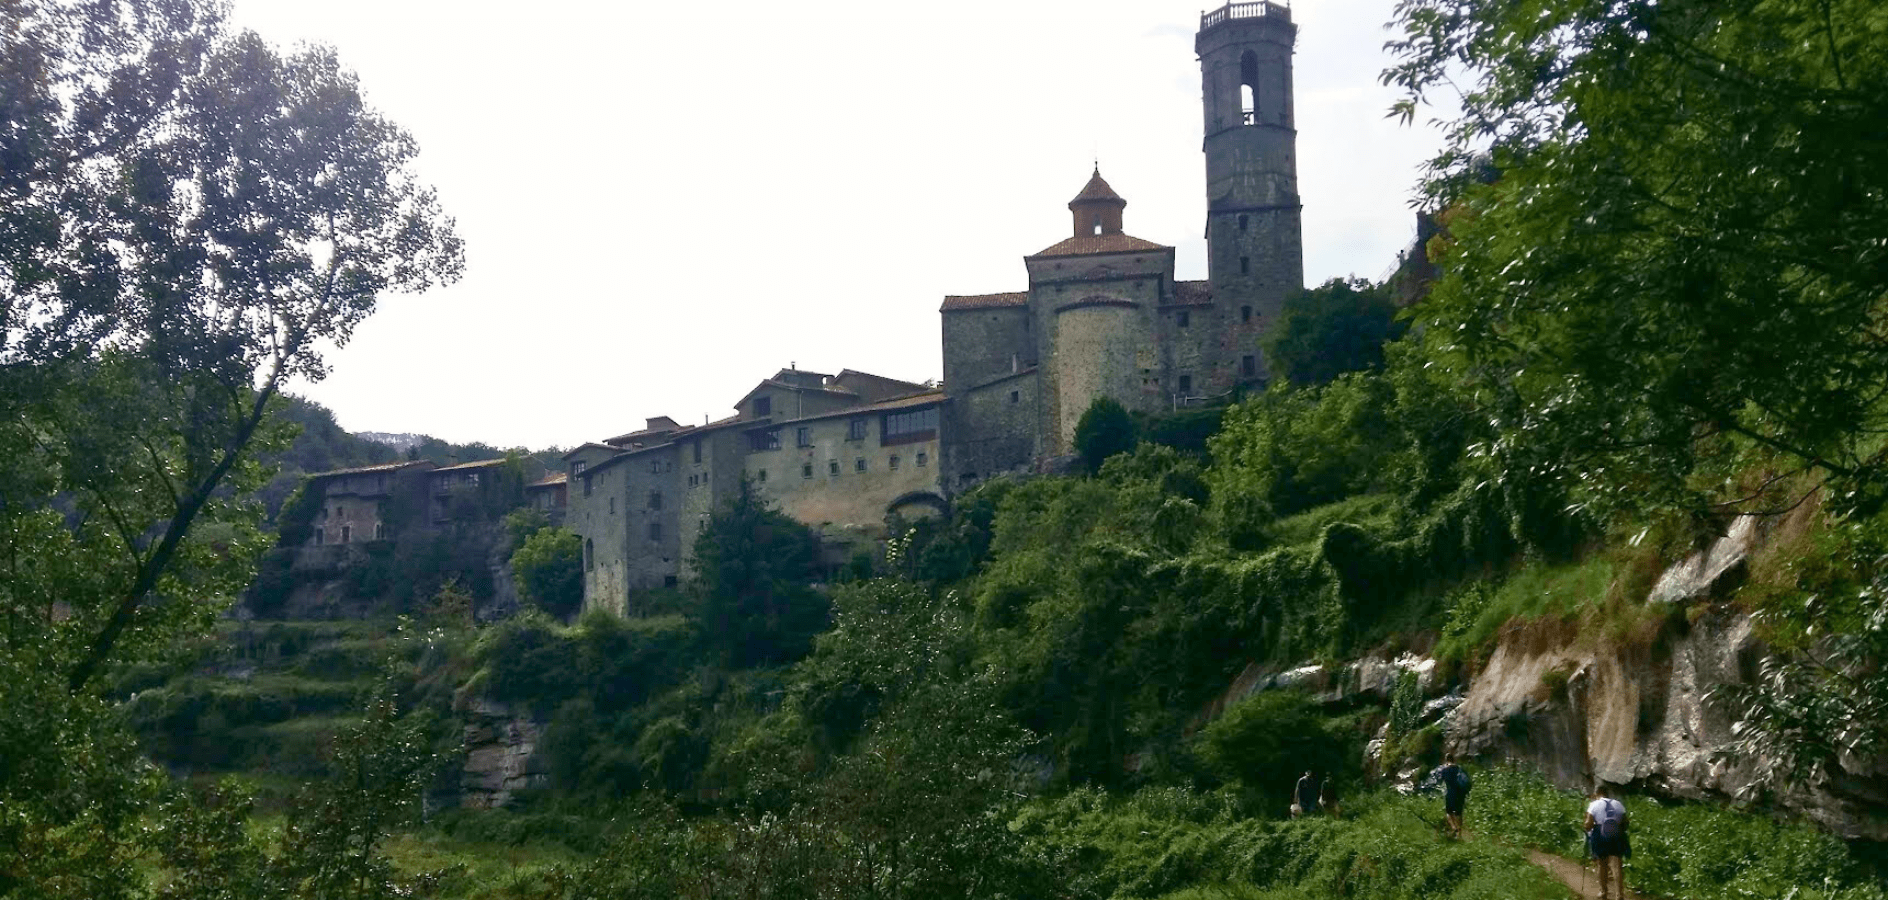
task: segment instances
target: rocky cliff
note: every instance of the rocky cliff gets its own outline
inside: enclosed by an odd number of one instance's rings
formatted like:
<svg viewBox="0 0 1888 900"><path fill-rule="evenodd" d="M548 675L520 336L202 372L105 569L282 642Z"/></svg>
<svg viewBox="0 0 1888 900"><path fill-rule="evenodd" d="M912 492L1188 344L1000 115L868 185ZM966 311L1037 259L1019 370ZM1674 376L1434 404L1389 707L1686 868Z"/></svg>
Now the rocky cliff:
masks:
<svg viewBox="0 0 1888 900"><path fill-rule="evenodd" d="M1401 672L1416 672L1425 697L1424 722L1441 722L1446 747L1466 757L1505 762L1538 771L1562 788L1584 789L1597 779L1679 799L1752 801L1805 816L1843 837L1888 841L1888 761L1845 759L1826 782L1775 793L1757 788L1753 761L1731 755L1733 719L1708 697L1715 686L1752 680L1766 651L1748 615L1716 600L1731 592L1779 523L1743 519L1708 548L1665 569L1647 601L1670 611L1657 635L1646 641L1585 634L1566 622L1517 624L1505 630L1486 662L1453 690L1434 675L1433 661L1413 655L1364 659L1333 670L1313 665L1279 672L1251 666L1195 720L1195 728L1250 693L1273 688L1301 688L1328 704L1387 703Z"/></svg>
<svg viewBox="0 0 1888 900"><path fill-rule="evenodd" d="M548 787L548 772L537 750L543 736L544 722L504 704L482 699L469 700L462 713L466 723L464 731L467 755L461 777L460 806L479 809L507 806L517 791Z"/></svg>
<svg viewBox="0 0 1888 900"><path fill-rule="evenodd" d="M1888 841L1888 768L1881 761L1847 759L1826 782L1770 794L1756 788L1754 761L1731 755L1733 719L1708 697L1715 686L1752 680L1766 651L1755 634L1750 616L1712 601L1732 588L1779 523L1744 518L1706 549L1664 570L1647 602L1679 605L1659 638L1642 647L1631 641L1594 640L1566 626L1512 626L1468 686L1466 699L1450 717L1445 731L1448 746L1465 755L1508 759L1538 770L1563 787L1585 787L1595 779L1634 786L1658 795L1704 800L1755 799L1801 814L1846 837Z"/></svg>

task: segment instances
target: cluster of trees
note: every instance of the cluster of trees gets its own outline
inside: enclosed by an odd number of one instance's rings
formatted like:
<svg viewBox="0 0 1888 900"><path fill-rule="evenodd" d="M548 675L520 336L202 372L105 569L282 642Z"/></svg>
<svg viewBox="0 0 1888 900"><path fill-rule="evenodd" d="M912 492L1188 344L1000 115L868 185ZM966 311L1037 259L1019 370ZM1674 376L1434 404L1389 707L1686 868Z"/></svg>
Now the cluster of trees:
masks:
<svg viewBox="0 0 1888 900"><path fill-rule="evenodd" d="M709 894L760 886L883 896L1038 894L1027 879L1057 863L1028 857L1004 823L1016 793L1059 782L1239 783L1252 755L1289 752L1265 723L1304 719L1290 704L1233 715L1196 740L1186 721L1247 660L1335 656L1450 619L1451 587L1530 552L1568 554L1608 529L1679 520L1678 536L1817 496L1841 526L1762 612L1785 655L1734 697L1777 780L1817 775L1877 755L1888 735L1880 662L1888 653L1888 590L1883 589L1888 347L1878 329L1888 298L1888 14L1870 0L1514 4L1403 0L1391 71L1409 117L1441 86L1469 86L1424 190L1445 228L1428 250L1442 268L1430 295L1396 318L1380 288L1338 281L1296 301L1270 346L1278 386L1200 423L1137 422L1116 407L1092 409L1078 430L1090 477L987 486L892 549L884 578L823 592L811 537L749 495L717 516L698 547L700 584L668 615L628 623L589 616L573 629L530 617L479 637L483 689L549 708L554 775L567 787L657 788L694 803L742 803L754 816L685 823L624 845L563 885L565 896ZM236 896L390 896L401 889L375 848L423 778L428 743L386 690L335 754L343 778L305 805L275 848L237 838L245 806L194 801L141 760L110 690L122 667L187 647L249 579L260 551L265 454L288 447L281 385L324 372L320 348L343 342L380 297L457 278L463 252L434 195L412 175L413 140L364 104L354 80L323 47L284 54L223 24L218 6L185 0L12 0L0 38L0 477L0 896L149 896L140 858L203 876L154 890ZM519 537L525 594L556 613L571 609L570 541L547 528ZM662 847L750 847L786 844L775 868L710 883ZM1324 734L1341 743L1373 725L1362 718Z"/></svg>
<svg viewBox="0 0 1888 900"><path fill-rule="evenodd" d="M458 277L463 255L451 221L413 173L414 141L364 103L357 83L326 47L279 53L252 34L230 31L216 5L201 2L21 0L7 4L0 39L0 406L0 650L0 853L1 891L24 896L127 897L146 893L135 859L151 845L145 824L165 780L145 765L103 689L117 667L184 647L242 589L263 546L254 494L266 481L257 453L286 445L279 392L289 378L323 375L322 347L343 343L384 293L417 291Z"/></svg>

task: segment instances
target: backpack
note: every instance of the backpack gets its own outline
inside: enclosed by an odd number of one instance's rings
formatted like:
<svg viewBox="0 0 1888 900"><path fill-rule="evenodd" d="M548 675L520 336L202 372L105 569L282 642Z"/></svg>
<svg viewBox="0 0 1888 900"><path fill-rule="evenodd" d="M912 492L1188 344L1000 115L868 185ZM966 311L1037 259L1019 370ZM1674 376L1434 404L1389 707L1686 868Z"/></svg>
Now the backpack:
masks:
<svg viewBox="0 0 1888 900"><path fill-rule="evenodd" d="M1455 767L1452 777L1453 786L1460 794L1465 795L1472 789L1472 781L1467 771L1459 767Z"/></svg>
<svg viewBox="0 0 1888 900"><path fill-rule="evenodd" d="M1613 839L1618 837L1623 829L1624 811L1623 805L1611 799L1604 799L1601 814L1597 822L1597 829L1601 837L1608 839Z"/></svg>

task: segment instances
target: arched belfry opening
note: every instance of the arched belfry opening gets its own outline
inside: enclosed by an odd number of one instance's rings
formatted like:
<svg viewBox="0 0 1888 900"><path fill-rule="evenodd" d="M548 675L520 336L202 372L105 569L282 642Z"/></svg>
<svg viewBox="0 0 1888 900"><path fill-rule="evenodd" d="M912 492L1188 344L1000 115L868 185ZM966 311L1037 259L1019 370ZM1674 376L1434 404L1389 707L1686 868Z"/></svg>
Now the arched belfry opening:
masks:
<svg viewBox="0 0 1888 900"><path fill-rule="evenodd" d="M1122 212L1127 202L1116 194L1099 173L1098 164L1089 181L1078 195L1068 204L1074 218L1074 235L1078 237L1117 234L1122 233Z"/></svg>
<svg viewBox="0 0 1888 900"><path fill-rule="evenodd" d="M1252 50L1246 50L1240 56L1240 91L1242 118L1242 123L1249 126L1257 124L1259 111L1257 103L1258 97L1258 58Z"/></svg>

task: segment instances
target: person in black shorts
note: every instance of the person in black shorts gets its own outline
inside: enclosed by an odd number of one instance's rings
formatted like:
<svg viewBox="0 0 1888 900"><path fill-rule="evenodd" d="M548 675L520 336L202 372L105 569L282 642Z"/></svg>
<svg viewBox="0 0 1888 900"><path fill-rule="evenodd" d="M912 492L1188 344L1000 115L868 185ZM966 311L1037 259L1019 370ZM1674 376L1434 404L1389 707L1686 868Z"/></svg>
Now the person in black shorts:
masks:
<svg viewBox="0 0 1888 900"><path fill-rule="evenodd" d="M1629 837L1629 817L1623 803L1612 797L1610 789L1603 782L1596 785L1591 793L1583 823L1589 856L1597 860L1601 900L1624 900L1625 894L1623 883L1623 859L1631 856Z"/></svg>
<svg viewBox="0 0 1888 900"><path fill-rule="evenodd" d="M1466 798L1470 788L1470 781L1467 773L1458 766L1452 753L1445 757L1444 766L1436 771L1436 777L1443 788L1446 824L1451 836L1459 839L1463 828L1463 815Z"/></svg>
<svg viewBox="0 0 1888 900"><path fill-rule="evenodd" d="M1292 817L1297 818L1303 815L1307 815L1317 810L1319 789L1317 781L1312 771L1307 770L1296 785L1292 807Z"/></svg>

